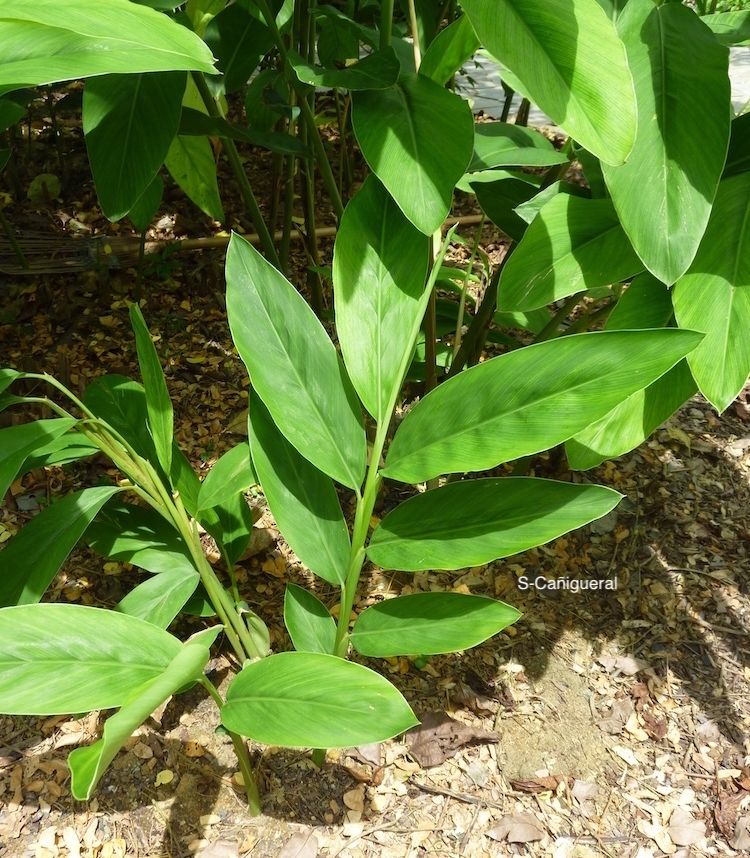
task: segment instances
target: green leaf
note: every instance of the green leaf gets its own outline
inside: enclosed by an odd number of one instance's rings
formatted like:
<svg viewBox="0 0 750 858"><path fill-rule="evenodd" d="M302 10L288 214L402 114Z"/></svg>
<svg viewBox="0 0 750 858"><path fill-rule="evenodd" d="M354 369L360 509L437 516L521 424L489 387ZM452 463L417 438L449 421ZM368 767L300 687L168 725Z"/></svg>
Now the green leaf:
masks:
<svg viewBox="0 0 750 858"><path fill-rule="evenodd" d="M750 170L750 113L745 113L732 120L729 146L723 176L725 177Z"/></svg>
<svg viewBox="0 0 750 858"><path fill-rule="evenodd" d="M145 190L128 211L128 218L136 229L140 232L145 232L159 209L163 197L164 183L158 173Z"/></svg>
<svg viewBox="0 0 750 858"><path fill-rule="evenodd" d="M335 68L331 69L314 66L309 63L301 56L293 51L288 52L290 65L299 81L310 86L329 88L338 88L353 91L380 90L394 85L399 77L400 66L393 49L389 48L372 53L357 62L342 69Z"/></svg>
<svg viewBox="0 0 750 858"><path fill-rule="evenodd" d="M117 604L116 610L128 615L140 618L160 628L167 628L180 612L195 591L199 581L199 574L193 570L192 575L188 577L180 570L170 570L154 576L138 585Z"/></svg>
<svg viewBox="0 0 750 858"><path fill-rule="evenodd" d="M479 205L488 218L510 238L519 242L526 231L527 223L515 212L519 206L534 198L539 191L531 176L522 177L518 174L501 170L491 170L483 172L468 174L464 179L476 195Z"/></svg>
<svg viewBox="0 0 750 858"><path fill-rule="evenodd" d="M250 541L253 527L253 518L252 511L242 494L235 494L221 504L201 514L201 522L212 536L223 545L230 563L235 564L244 553ZM213 522L212 517L216 517L217 523Z"/></svg>
<svg viewBox="0 0 750 858"><path fill-rule="evenodd" d="M386 740L407 730L419 722L398 690L380 675L360 665L331 655L316 653L287 652L274 655L245 666L230 685L221 715L223 725L228 729L267 745L287 747L343 748Z"/></svg>
<svg viewBox="0 0 750 858"><path fill-rule="evenodd" d="M692 325L707 336L688 358L690 369L702 393L720 413L728 407L743 387L750 372L750 338L746 335L750 324L750 173L743 173L722 181L704 237L691 268L678 282L672 293L675 315L681 329Z"/></svg>
<svg viewBox="0 0 750 858"><path fill-rule="evenodd" d="M180 649L180 642L173 636L144 621L118 613L97 608L66 604L35 604L0 609L0 712L11 715L47 715L76 713L118 707L126 703L134 691L161 674Z"/></svg>
<svg viewBox="0 0 750 858"><path fill-rule="evenodd" d="M165 166L176 183L196 206L213 220L224 221L224 213L218 187L216 165L210 143L207 138L178 135L174 138L165 160Z"/></svg>
<svg viewBox="0 0 750 858"><path fill-rule="evenodd" d="M178 129L186 77L185 72L159 72L161 73L104 75L86 82L83 101L83 125L87 150L98 197L103 212L110 221L117 221L128 213L153 181L165 158Z"/></svg>
<svg viewBox="0 0 750 858"><path fill-rule="evenodd" d="M282 433L301 454L320 470L350 488L359 488L365 475L366 441L356 397L330 339L306 302L288 281L245 240L233 234L228 248L226 268L228 319L234 342L249 373L252 384Z"/></svg>
<svg viewBox="0 0 750 858"><path fill-rule="evenodd" d="M193 33L158 12L124 0L98 0L95 5L86 0L68 0L64 3L40 3L35 0L13 0L12 7L6 8L0 21L0 91L110 73L133 74L143 72L179 70L196 70L213 74L212 56L205 44Z"/></svg>
<svg viewBox="0 0 750 858"><path fill-rule="evenodd" d="M627 163L616 168L602 164L606 182L624 229L645 265L657 278L670 286L687 270L695 255L708 220L727 151L730 116L730 86L728 76L728 54L692 10L676 2L655 6L651 0L630 0L617 21L634 78L639 120L635 145Z"/></svg>
<svg viewBox="0 0 750 858"><path fill-rule="evenodd" d="M451 207L453 188L464 172L471 157L473 138L473 122L469 104L424 76L405 73L395 86L383 90L355 93L352 99L352 121L355 134L364 158L409 220L423 233L432 234L441 226Z"/></svg>
<svg viewBox="0 0 750 858"><path fill-rule="evenodd" d="M231 498L259 482L253 467L248 444L244 442L237 445L228 451L215 463L202 483L198 497L198 504L199 510L207 510Z"/></svg>
<svg viewBox="0 0 750 858"><path fill-rule="evenodd" d="M303 588L291 583L287 583L284 602L284 621L296 651L333 654L335 649L336 627L335 621L326 607L315 595Z"/></svg>
<svg viewBox="0 0 750 858"><path fill-rule="evenodd" d="M175 528L153 509L131 505L118 500L109 503L89 526L86 532L86 543L101 555L122 562L126 562L155 574L178 572L185 578L190 578L197 572L187 546Z"/></svg>
<svg viewBox="0 0 750 858"><path fill-rule="evenodd" d="M300 140L288 134L260 130L256 127L249 129L231 123L220 117L212 117L200 111L187 107L183 107L180 124L180 136L198 136L223 137L242 141L274 151L306 157L310 156L309 150ZM274 113L271 126L278 120L279 115ZM254 127L256 117L251 116Z"/></svg>
<svg viewBox="0 0 750 858"><path fill-rule="evenodd" d="M430 78L439 85L444 86L462 66L466 62L473 56L479 46L479 41L467 16L462 14L459 18L440 31L424 53L419 69L419 73Z"/></svg>
<svg viewBox="0 0 750 858"><path fill-rule="evenodd" d="M120 375L113 374L98 377L89 384L84 393L83 402L95 415L105 421L123 437L134 449L140 455L152 462L156 462L156 453L153 439L148 429L148 420L145 391L139 383Z"/></svg>
<svg viewBox="0 0 750 858"><path fill-rule="evenodd" d="M170 473L174 427L173 409L162 368L148 328L138 304L133 302L129 309L130 320L134 332L139 366L145 392L149 427L153 438L159 462L166 473Z"/></svg>
<svg viewBox="0 0 750 858"><path fill-rule="evenodd" d="M550 141L539 132L528 128L503 122L488 122L475 125L474 132L474 152L467 171L472 172L504 166L530 166L535 167L552 166L567 163L569 158L556 150Z"/></svg>
<svg viewBox="0 0 750 858"><path fill-rule="evenodd" d="M117 487L97 487L82 490L69 495L41 511L9 542L0 554L0 606L27 604L40 601L42 597L65 560L102 507L113 495L122 490Z"/></svg>
<svg viewBox="0 0 750 858"><path fill-rule="evenodd" d="M362 655L373 657L388 657L413 654L429 655L457 652L476 646L518 620L521 614L518 610L500 601L480 596L452 593L431 592L414 594L386 600L367 608L358 618L350 635L352 646Z"/></svg>
<svg viewBox="0 0 750 858"><path fill-rule="evenodd" d="M71 771L71 793L76 800L88 800L105 770L125 742L139 725L166 700L182 688L200 678L210 657L210 647L220 631L219 626L194 634L179 650L163 672L154 678L144 687L115 714L106 721L102 738L91 746L76 749L69 754L68 761Z"/></svg>
<svg viewBox="0 0 750 858"><path fill-rule="evenodd" d="M612 23L595 0L462 0L461 4L486 49L506 67L503 76L513 88L529 99L584 146L604 161L615 164L624 163L632 147L636 129L636 110L632 80L623 46Z"/></svg>
<svg viewBox="0 0 750 858"><path fill-rule="evenodd" d="M29 423L0 429L0 501L4 498L13 481L19 472L26 458L38 449L62 435L76 425L77 421L73 418L58 418L54 419L40 420ZM10 378L8 384L14 379Z"/></svg>
<svg viewBox="0 0 750 858"><path fill-rule="evenodd" d="M0 132L4 131L18 122L26 113L27 108L23 105L15 102L9 99L0 99Z"/></svg>
<svg viewBox="0 0 750 858"><path fill-rule="evenodd" d="M623 281L642 270L643 264L633 250L620 224L611 202L605 199L588 199L566 194L557 194L545 205L531 224L504 269L500 278L498 305L503 310L533 310L578 292Z"/></svg>
<svg viewBox="0 0 750 858"><path fill-rule="evenodd" d="M224 93L229 94L242 88L265 55L273 45L273 38L267 27L257 18L239 4L235 4L226 8L210 21L205 32L205 42L216 57L218 69L224 74Z"/></svg>
<svg viewBox="0 0 750 858"><path fill-rule="evenodd" d="M750 10L740 10L711 14L701 17L702 22L708 26L722 45L735 46L747 44L750 40Z"/></svg>
<svg viewBox="0 0 750 858"><path fill-rule="evenodd" d="M81 432L67 432L59 437L35 449L24 461L20 472L27 472L36 468L65 465L95 455L99 452L99 447Z"/></svg>
<svg viewBox="0 0 750 858"><path fill-rule="evenodd" d="M499 479L480 479L451 483L415 496L402 503L384 517L373 533L367 551L368 557L381 568L414 571L438 569L452 570L484 564L541 545L607 514L618 504L623 495L602 486L576 484L524 477L508 477ZM428 652L417 648L407 652Z"/></svg>
<svg viewBox="0 0 750 858"><path fill-rule="evenodd" d="M372 416L379 421L389 418L388 408L402 380L400 373L404 349L409 347L424 314L425 282L428 260L428 241L405 217L375 176L369 176L362 187L346 207L337 235L334 248L333 273L336 327L347 370L358 395Z"/></svg>
<svg viewBox="0 0 750 858"><path fill-rule="evenodd" d="M699 344L702 335L691 331L662 330L658 331L596 332L568 336L522 348L486 361L443 383L410 410L398 429L389 450L383 476L415 484L442 474L483 470L525 455L533 454L563 442L608 412L627 396L653 382Z"/></svg>
<svg viewBox="0 0 750 858"><path fill-rule="evenodd" d="M284 538L303 563L318 576L333 584L340 584L346 579L350 550L349 534L332 480L308 461L284 438L257 394L252 390L249 405L249 438L254 464L269 507Z"/></svg>
<svg viewBox="0 0 750 858"><path fill-rule="evenodd" d="M580 186L566 182L556 181L546 187L529 200L518 205L514 210L517 215L525 222L529 224L534 220L539 212L551 199L559 194L575 195L584 197L587 195Z"/></svg>

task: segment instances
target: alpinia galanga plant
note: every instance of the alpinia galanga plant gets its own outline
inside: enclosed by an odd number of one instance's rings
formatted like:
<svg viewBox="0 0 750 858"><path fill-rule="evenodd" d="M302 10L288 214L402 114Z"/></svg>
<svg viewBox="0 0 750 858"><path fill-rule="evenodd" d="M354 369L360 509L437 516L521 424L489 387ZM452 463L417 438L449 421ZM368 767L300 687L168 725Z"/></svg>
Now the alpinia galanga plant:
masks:
<svg viewBox="0 0 750 858"><path fill-rule="evenodd" d="M750 314L748 126L744 116L730 121L726 44L747 38L745 18L700 17L681 3L643 0L466 0L446 27L409 1L411 44L392 29L393 4L383 1L367 24L348 11L285 3L278 13L265 2L187 3L185 26L126 0L105 0L84 11L79 0L56 4L12 0L13 15L0 21L0 45L14 44L14 61L0 65L2 89L85 76L84 128L100 199L111 216L153 210L153 185L166 152L175 176L197 140L251 133L228 124L209 81L214 68L201 34L226 58L238 17L249 16L261 27L258 56L276 52L284 77L261 79L278 93L268 102L250 84L246 104L307 129L291 148L319 168L339 224L332 265L336 344L278 267L268 229L262 255L235 235L226 258L227 308L232 337L250 376L249 443L228 452L202 484L174 442L172 409L159 360L138 306L131 311L143 384L105 375L78 399L50 376L30 376L54 386L65 401L23 396L14 385L30 375L9 369L0 373L1 405L44 403L58 415L0 432L0 489L32 465L67 462L99 450L121 471L122 481L77 492L41 511L0 554L0 712L48 714L115 708L98 743L70 754L73 794L87 798L123 741L163 700L198 681L212 697L237 750L252 811L260 810L245 738L268 744L324 749L387 739L417 722L397 688L349 656L428 655L462 650L482 642L517 619L516 609L492 599L451 592L420 593L375 603L350 622L365 562L403 571L465 568L524 551L610 512L620 495L602 486L481 473L564 443L570 465L584 469L635 447L698 389L722 411L746 381L750 360L744 334ZM283 615L294 651L270 653L267 626L244 601L233 570L250 536L252 516L242 492L257 481L285 540L312 572L338 590L336 616L309 590L289 584ZM571 136L560 152L537 132L501 122L473 126L468 104L444 85L480 44L502 63L504 82L536 103ZM456 187L473 194L484 211L512 240L512 250L492 273L480 302L472 308L464 277L443 263L450 236L441 232ZM113 610L40 602L58 569L81 536L105 555L152 573ZM373 173L345 206L314 121L314 85L347 90L341 133L353 135ZM468 330L437 366L435 285L459 290ZM203 671L221 632L240 667L222 698ZM416 349L422 349L429 391L393 426ZM372 527L376 500L386 480L420 488ZM214 617L211 626L183 643L164 629L183 611ZM508 352L477 364L484 339L503 327L525 330L524 341L503 335ZM35 55L36 33L46 27L61 41L55 66ZM219 576L202 554L199 527L217 540L225 567ZM223 87L243 86L253 69L223 64ZM148 142L128 146L116 129L125 113ZM137 47L122 55L105 37L114 23ZM572 157L581 162L586 189L563 180ZM304 53L288 47L318 28L321 38ZM352 493L356 515L346 522L338 490ZM580 311L589 297L604 303L590 316ZM232 144L225 149L242 180ZM450 323L460 339L462 315ZM605 318L604 331L585 330Z"/></svg>

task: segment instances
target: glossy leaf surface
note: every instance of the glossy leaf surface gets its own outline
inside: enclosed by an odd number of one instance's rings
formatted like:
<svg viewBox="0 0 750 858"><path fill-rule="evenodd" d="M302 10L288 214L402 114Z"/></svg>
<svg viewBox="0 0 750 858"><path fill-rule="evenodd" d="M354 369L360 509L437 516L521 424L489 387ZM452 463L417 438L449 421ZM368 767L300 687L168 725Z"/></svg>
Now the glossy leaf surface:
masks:
<svg viewBox="0 0 750 858"><path fill-rule="evenodd" d="M180 642L173 636L151 624L135 618L102 609L68 604L38 604L0 609L0 711L6 714L33 715L71 714L122 706L135 690L161 674L180 649Z"/></svg>
<svg viewBox="0 0 750 858"><path fill-rule="evenodd" d="M283 434L300 453L320 470L351 488L359 488L364 477L366 441L356 396L330 339L306 302L290 283L245 240L233 235L229 247L226 266L228 319L234 342L249 373L252 384Z"/></svg>
<svg viewBox="0 0 750 858"><path fill-rule="evenodd" d="M468 103L422 75L404 74L395 86L382 90L357 93L353 96L352 115L353 128L364 158L409 220L423 233L431 234L441 226L450 209L454 186L464 172L471 157L473 138L473 122Z"/></svg>
<svg viewBox="0 0 750 858"><path fill-rule="evenodd" d="M605 515L613 509L623 496L603 486L576 484L524 477L469 480L449 484L417 495L402 503L384 517L373 533L367 551L368 557L381 568L414 571L437 569L452 570L484 564L501 557L506 557L545 543Z"/></svg>
<svg viewBox="0 0 750 858"><path fill-rule="evenodd" d="M518 610L500 601L480 596L452 593L431 592L408 595L382 601L368 608L358 617L350 636L353 647L362 655L373 657L388 657L413 654L429 655L456 652L476 646L516 621L521 615Z"/></svg>
<svg viewBox="0 0 750 858"><path fill-rule="evenodd" d="M635 82L639 121L635 145L627 163L616 168L603 164L605 180L623 226L644 265L659 279L670 286L689 268L707 224L726 154L730 119L729 103L728 54L692 10L676 2L655 6L651 0L629 0L616 22L626 47Z"/></svg>
<svg viewBox="0 0 750 858"><path fill-rule="evenodd" d="M372 416L379 420L390 416L387 412L396 388L402 381L399 375L405 347L413 340L415 324L419 324L424 313L423 300L428 259L428 240L407 220L375 176L369 176L362 187L346 207L336 238L333 263L334 294L337 332L348 373L360 398Z"/></svg>
<svg viewBox="0 0 750 858"><path fill-rule="evenodd" d="M389 450L383 475L414 484L443 474L481 470L561 443L610 411L627 396L655 381L698 344L703 336L691 331L666 330L662 331L602 332L574 335L526 347L486 361L443 383L411 409L398 429Z"/></svg>
<svg viewBox="0 0 750 858"><path fill-rule="evenodd" d="M407 730L418 722L402 695L385 678L363 666L331 655L316 653L287 652L274 655L245 666L230 685L222 712L222 722L226 728L265 744L286 747L338 748L383 741Z"/></svg>
<svg viewBox="0 0 750 858"><path fill-rule="evenodd" d="M503 74L513 88L527 97L579 142L603 160L615 164L622 163L628 156L635 138L636 110L632 81L623 46L612 23L595 0L462 0L462 6L470 19L482 43L512 74Z"/></svg>
<svg viewBox="0 0 750 858"><path fill-rule="evenodd" d="M284 602L284 621L296 651L333 654L335 649L336 625L334 620L327 608L316 596L309 591L289 582L286 587Z"/></svg>
<svg viewBox="0 0 750 858"><path fill-rule="evenodd" d="M438 33L432 41L423 55L419 70L420 74L428 77L440 85L445 85L461 66L473 56L479 46L479 41L467 16L463 15Z"/></svg>

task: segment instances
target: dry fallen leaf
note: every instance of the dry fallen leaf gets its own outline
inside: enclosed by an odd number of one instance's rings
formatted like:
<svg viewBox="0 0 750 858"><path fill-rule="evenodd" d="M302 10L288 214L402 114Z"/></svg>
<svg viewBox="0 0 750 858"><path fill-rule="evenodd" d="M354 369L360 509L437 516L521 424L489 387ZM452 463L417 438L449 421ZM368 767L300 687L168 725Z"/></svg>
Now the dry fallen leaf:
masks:
<svg viewBox="0 0 750 858"><path fill-rule="evenodd" d="M676 807L670 819L668 830L669 835L673 843L679 846L686 846L693 845L701 841L705 837L706 829L705 823L701 820L696 820L690 812L681 807Z"/></svg>
<svg viewBox="0 0 750 858"><path fill-rule="evenodd" d="M219 840L198 850L195 854L195 858L239 858L239 851L236 843L225 840Z"/></svg>
<svg viewBox="0 0 750 858"><path fill-rule="evenodd" d="M544 831L535 817L528 813L518 813L504 816L498 824L487 832L487 836L496 841L506 841L510 843L524 843L541 840L544 835Z"/></svg>
<svg viewBox="0 0 750 858"><path fill-rule="evenodd" d="M423 719L419 726L407 732L405 739L410 754L424 768L438 766L457 752L464 745L476 743L494 743L499 741L498 734L475 729L453 718L443 712L429 712Z"/></svg>
<svg viewBox="0 0 750 858"><path fill-rule="evenodd" d="M526 780L510 780L510 785L518 791L530 793L554 792L561 782L562 778L555 776L547 776Z"/></svg>
<svg viewBox="0 0 750 858"><path fill-rule="evenodd" d="M742 852L750 849L750 816L742 816L737 821L735 827L734 835L730 845L736 850Z"/></svg>
<svg viewBox="0 0 750 858"><path fill-rule="evenodd" d="M601 730L611 735L616 735L621 733L634 710L632 702L628 699L620 699L614 701L609 714L598 722L598 725Z"/></svg>
<svg viewBox="0 0 750 858"><path fill-rule="evenodd" d="M313 831L311 830L307 832L300 832L294 835L285 845L278 854L278 858L316 858L318 851L318 841Z"/></svg>
<svg viewBox="0 0 750 858"><path fill-rule="evenodd" d="M573 784L571 792L574 798L580 802L596 800L599 790L598 786L594 783L576 779Z"/></svg>

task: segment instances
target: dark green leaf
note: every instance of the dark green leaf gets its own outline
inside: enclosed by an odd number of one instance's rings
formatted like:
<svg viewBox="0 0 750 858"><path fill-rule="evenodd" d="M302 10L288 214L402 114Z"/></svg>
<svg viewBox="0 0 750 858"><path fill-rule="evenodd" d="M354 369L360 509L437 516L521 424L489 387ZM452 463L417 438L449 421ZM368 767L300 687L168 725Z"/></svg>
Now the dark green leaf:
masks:
<svg viewBox="0 0 750 858"><path fill-rule="evenodd" d="M750 113L745 113L735 118L732 123L729 146L724 171L724 177L743 172L750 171Z"/></svg>
<svg viewBox="0 0 750 858"><path fill-rule="evenodd" d="M183 107L180 125L180 134L184 136L210 136L227 138L239 140L274 151L306 157L310 154L306 146L296 138L286 134L267 131L254 128L248 129L230 123L226 120L218 117L212 117L198 110ZM277 121L279 117L275 113L271 125Z"/></svg>
<svg viewBox="0 0 750 858"><path fill-rule="evenodd" d="M214 508L201 514L201 520L208 531L224 547L230 563L235 564L244 553L247 548L251 538L253 527L253 518L252 511L242 494L235 494ZM215 525L212 520L206 518L207 514L218 519Z"/></svg>
<svg viewBox="0 0 750 858"><path fill-rule="evenodd" d="M520 241L526 231L527 223L515 212L519 206L534 198L538 191L538 186L532 181L532 177L522 178L515 174L500 170L493 170L482 173L469 174L466 179L477 197L477 201L487 217L509 237L516 241Z"/></svg>
<svg viewBox="0 0 750 858"><path fill-rule="evenodd" d="M244 441L228 451L214 464L201 485L198 500L199 510L206 510L217 505L246 490L259 482L253 467L248 444Z"/></svg>
<svg viewBox="0 0 750 858"><path fill-rule="evenodd" d="M389 48L377 51L342 69L331 69L313 66L295 52L289 52L290 65L299 81L311 86L327 88L339 88L351 91L378 90L394 85L399 76L400 66L393 49Z"/></svg>
<svg viewBox="0 0 750 858"><path fill-rule="evenodd" d="M206 29L204 39L218 61L217 66L224 75L224 90L227 95L238 90L246 83L264 55L273 47L273 38L267 27L256 17L252 15L238 3L225 8L211 20Z"/></svg>
<svg viewBox="0 0 750 858"><path fill-rule="evenodd" d="M128 212L128 218L136 229L140 232L145 232L156 214L161 204L164 188L164 183L161 177L157 174L143 193L130 208Z"/></svg>
<svg viewBox="0 0 750 858"><path fill-rule="evenodd" d="M26 108L22 105L15 102L9 99L0 99L0 132L3 132L11 126L16 124L26 113Z"/></svg>
<svg viewBox="0 0 750 858"><path fill-rule="evenodd" d="M189 578L180 571L170 570L150 578L137 586L117 604L116 610L128 615L140 618L161 628L167 628L180 612L195 590L199 581L199 575L195 570Z"/></svg>
<svg viewBox="0 0 750 858"><path fill-rule="evenodd" d="M373 657L388 657L412 654L430 655L461 651L476 646L518 620L521 615L518 610L500 601L480 596L452 593L431 592L414 594L390 599L369 607L359 616L350 635L352 646L362 655Z"/></svg>
<svg viewBox="0 0 750 858"><path fill-rule="evenodd" d="M218 187L216 165L209 140L205 138L177 135L172 142L165 160L165 165L173 179L195 205L211 218L218 221L224 221L224 213Z"/></svg>
<svg viewBox="0 0 750 858"><path fill-rule="evenodd" d="M333 654L335 649L336 625L326 606L313 594L307 590L292 583L287 583L284 602L284 621L295 649L302 652L313 652Z"/></svg>
<svg viewBox="0 0 750 858"><path fill-rule="evenodd" d="M420 74L428 77L442 86L446 84L468 59L472 57L479 46L479 41L467 16L462 15L438 33L423 55L419 70Z"/></svg>
<svg viewBox="0 0 750 858"><path fill-rule="evenodd" d="M21 469L26 458L37 450L65 433L75 426L77 422L74 418L57 418L36 421L29 423L0 429L0 500L4 498L11 484Z"/></svg>
<svg viewBox="0 0 750 858"><path fill-rule="evenodd" d="M338 748L383 741L401 733L419 722L398 690L380 675L360 665L331 655L316 653L288 652L274 655L246 665L229 686L225 706L221 709L222 722L227 729L268 745L290 747Z"/></svg>
<svg viewBox="0 0 750 858"><path fill-rule="evenodd" d="M131 445L137 453L152 462L156 462L156 453L153 440L148 429L146 399L142 385L123 376L112 374L98 377L88 385L84 393L83 402L95 415L105 421Z"/></svg>
<svg viewBox="0 0 750 858"><path fill-rule="evenodd" d="M453 483L419 494L396 507L385 516L373 533L367 551L369 558L382 568L415 571L438 569L452 570L480 565L536 547L605 515L613 509L623 496L603 486L575 484L523 477L470 480Z"/></svg>

